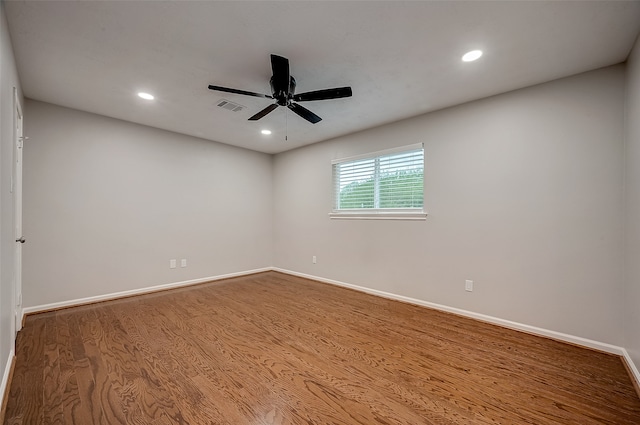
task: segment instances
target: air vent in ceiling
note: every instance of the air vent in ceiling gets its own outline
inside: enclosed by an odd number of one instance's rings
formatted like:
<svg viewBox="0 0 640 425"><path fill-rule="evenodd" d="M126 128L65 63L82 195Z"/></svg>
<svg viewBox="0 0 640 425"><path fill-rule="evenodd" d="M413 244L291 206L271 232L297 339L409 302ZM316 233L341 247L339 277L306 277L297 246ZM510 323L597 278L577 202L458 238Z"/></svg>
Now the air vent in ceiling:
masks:
<svg viewBox="0 0 640 425"><path fill-rule="evenodd" d="M225 99L221 99L218 103L217 106L221 107L221 108L235 112L239 112L245 109L245 106L240 105L236 103L231 102Z"/></svg>

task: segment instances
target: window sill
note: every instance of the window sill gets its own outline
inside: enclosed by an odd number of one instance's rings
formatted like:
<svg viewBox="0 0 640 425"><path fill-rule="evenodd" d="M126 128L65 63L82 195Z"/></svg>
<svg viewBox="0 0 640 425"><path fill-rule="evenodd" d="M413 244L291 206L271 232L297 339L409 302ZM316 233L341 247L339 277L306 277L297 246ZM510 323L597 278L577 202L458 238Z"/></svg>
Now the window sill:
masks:
<svg viewBox="0 0 640 425"><path fill-rule="evenodd" d="M356 211L352 212L335 212L329 213L330 219L364 220L410 220L414 221L419 220L426 220L427 214L426 212L369 212Z"/></svg>

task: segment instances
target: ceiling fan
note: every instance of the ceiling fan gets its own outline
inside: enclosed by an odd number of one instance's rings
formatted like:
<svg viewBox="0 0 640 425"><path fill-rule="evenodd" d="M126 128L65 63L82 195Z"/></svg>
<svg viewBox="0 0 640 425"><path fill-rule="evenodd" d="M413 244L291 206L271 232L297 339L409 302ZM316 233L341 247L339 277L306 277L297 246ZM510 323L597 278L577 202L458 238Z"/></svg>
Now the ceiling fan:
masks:
<svg viewBox="0 0 640 425"><path fill-rule="evenodd" d="M248 119L253 121L259 120L274 110L279 106L285 106L304 119L314 124L322 120L322 118L295 102L323 100L342 98L352 96L352 91L351 87L345 87L326 89L295 94L296 80L290 74L288 59L277 55L271 54L271 62L273 74L270 81L272 95L263 94L230 88L212 85L207 86L209 89L219 91L264 98L275 99L275 103L270 105Z"/></svg>

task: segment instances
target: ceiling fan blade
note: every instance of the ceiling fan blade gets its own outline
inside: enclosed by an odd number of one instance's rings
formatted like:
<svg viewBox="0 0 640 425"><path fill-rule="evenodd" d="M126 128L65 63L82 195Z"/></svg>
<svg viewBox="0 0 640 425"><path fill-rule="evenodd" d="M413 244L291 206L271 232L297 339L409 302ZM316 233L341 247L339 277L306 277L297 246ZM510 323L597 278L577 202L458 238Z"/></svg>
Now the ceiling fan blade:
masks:
<svg viewBox="0 0 640 425"><path fill-rule="evenodd" d="M288 108L301 117L313 124L316 124L323 119L312 112L298 104L294 103L288 104Z"/></svg>
<svg viewBox="0 0 640 425"><path fill-rule="evenodd" d="M352 91L351 87L342 87L338 88L334 88L321 90L302 93L294 95L293 99L296 101L307 101L324 100L341 98L350 97L352 96Z"/></svg>
<svg viewBox="0 0 640 425"><path fill-rule="evenodd" d="M247 120L258 120L265 116L271 112L278 107L277 103L270 105L264 109L254 115Z"/></svg>
<svg viewBox="0 0 640 425"><path fill-rule="evenodd" d="M257 93L246 91L230 88L222 87L220 86L210 85L207 87L211 90L213 90L231 93L251 96L264 98L268 98L273 99L273 97L269 95Z"/></svg>
<svg viewBox="0 0 640 425"><path fill-rule="evenodd" d="M272 54L271 59L273 75L272 79L273 83L273 89L275 98L280 98L281 93L286 97L289 92L290 75L289 62L287 58Z"/></svg>

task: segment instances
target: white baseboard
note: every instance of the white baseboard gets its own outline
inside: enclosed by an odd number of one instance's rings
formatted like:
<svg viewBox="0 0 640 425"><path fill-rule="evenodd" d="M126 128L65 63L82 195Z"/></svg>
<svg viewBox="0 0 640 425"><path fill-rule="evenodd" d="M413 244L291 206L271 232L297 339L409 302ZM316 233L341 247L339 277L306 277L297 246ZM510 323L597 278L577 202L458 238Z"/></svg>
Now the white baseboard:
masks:
<svg viewBox="0 0 640 425"><path fill-rule="evenodd" d="M3 404L5 399L6 393L9 390L8 385L12 367L15 360L15 354L14 349L10 349L7 361L0 385L0 410L3 406L4 408ZM4 418L0 417L0 420L4 420Z"/></svg>
<svg viewBox="0 0 640 425"><path fill-rule="evenodd" d="M338 281L301 273L279 268L272 269L279 272L348 288L389 299L401 301L463 316L504 327L577 345L617 355L623 356L626 351L624 348L601 342L541 328L469 311L408 297ZM626 359L631 362L630 358Z"/></svg>
<svg viewBox="0 0 640 425"><path fill-rule="evenodd" d="M640 372L634 363L626 349L623 348L623 353L622 357L626 363L630 373L635 380L635 385L640 397Z"/></svg>
<svg viewBox="0 0 640 425"><path fill-rule="evenodd" d="M35 306L27 307L23 308L22 313L23 317L29 314L82 305L128 297L138 295L150 293L176 288L225 279L274 270L270 267L258 269L207 277L172 283L165 284L137 289L118 292L95 296Z"/></svg>

